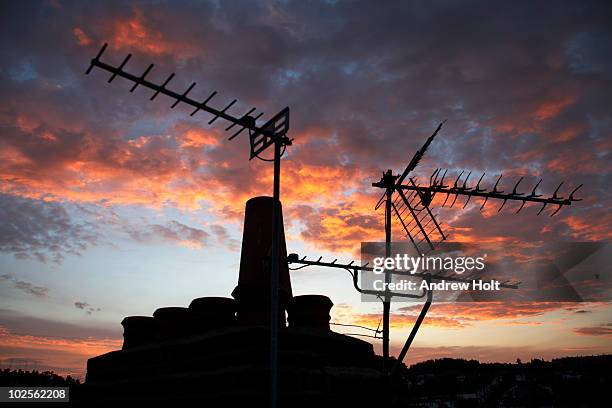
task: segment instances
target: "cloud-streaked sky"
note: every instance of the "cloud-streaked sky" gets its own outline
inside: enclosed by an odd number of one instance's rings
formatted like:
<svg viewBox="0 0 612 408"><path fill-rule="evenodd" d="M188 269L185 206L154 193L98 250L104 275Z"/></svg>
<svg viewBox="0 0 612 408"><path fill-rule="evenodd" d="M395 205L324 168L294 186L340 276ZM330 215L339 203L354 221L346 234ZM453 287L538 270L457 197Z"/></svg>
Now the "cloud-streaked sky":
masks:
<svg viewBox="0 0 612 408"><path fill-rule="evenodd" d="M125 69L140 74L151 62L156 64L148 79L159 81L176 71L171 88L182 92L193 80L199 83L189 95L202 100L215 89L218 107L238 98L232 110L237 115L256 105L268 118L286 106L291 106L291 137L295 139L282 163L281 189L289 252L353 259L362 240L383 240L383 214L372 211L380 193L370 186L387 167L400 172L440 120L449 119L416 170L423 181L438 167L486 173L487 184L503 171L506 190L520 176L550 192L565 179L562 195L582 183L581 202L550 219L529 206L516 216L512 206L498 214L493 206L479 213L479 201L440 212L450 239L465 241L607 240L612 235L610 153L612 146L612 10L607 2L437 2L282 1L81 2L49 1L3 2L0 6L0 314L0 365L52 369L82 375L86 358L120 346L122 316L152 313L156 307L188 304L193 297L229 295L236 283L244 203L250 196L271 194L271 165L249 160L246 134L229 143L221 125L209 128L205 113L190 117L187 107L169 108L171 101L162 96L150 103L150 91L141 88L129 94L130 85L120 78L107 85L108 74L96 69L87 77L83 73L103 42L110 43L104 59L118 64L128 52L135 54ZM408 362L444 354L494 360L611 352L609 304L496 304L487 306L433 306ZM333 298L335 320L377 326L379 307L361 304L346 275L312 268L292 275L294 294L323 293ZM391 345L399 349L416 312L397 305Z"/></svg>

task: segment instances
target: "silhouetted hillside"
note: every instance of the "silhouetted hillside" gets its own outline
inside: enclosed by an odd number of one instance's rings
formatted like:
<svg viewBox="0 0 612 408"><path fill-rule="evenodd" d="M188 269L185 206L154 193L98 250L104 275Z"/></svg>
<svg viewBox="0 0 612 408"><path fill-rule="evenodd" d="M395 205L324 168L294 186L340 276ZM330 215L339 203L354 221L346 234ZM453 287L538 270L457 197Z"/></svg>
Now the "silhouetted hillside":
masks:
<svg viewBox="0 0 612 408"><path fill-rule="evenodd" d="M600 407L608 396L608 391L612 385L612 355L568 357L547 361L536 359L523 363L481 363L475 360L469 360L445 358L420 362L408 368L402 367L399 371L400 378L394 385L395 390L400 396L396 406L409 407ZM67 386L71 388L71 393L81 386L80 381L69 376L65 378L52 372L29 371L4 369L0 371L0 386Z"/></svg>
<svg viewBox="0 0 612 408"><path fill-rule="evenodd" d="M7 368L7 369L0 370L0 386L11 386L62 387L76 387L80 385L80 381L71 377L72 376L63 377L50 371L39 372L35 370L31 371L17 370L12 370Z"/></svg>
<svg viewBox="0 0 612 408"><path fill-rule="evenodd" d="M547 361L536 359L526 363L517 360L517 364L493 363L481 363L475 360L452 359L448 358L422 362L409 367L404 378L406 387L402 393L406 398L409 407L466 407L479 406L502 407L542 407L546 406L563 407L590 407L601 406L607 397L612 383L612 355L601 356L569 357Z"/></svg>

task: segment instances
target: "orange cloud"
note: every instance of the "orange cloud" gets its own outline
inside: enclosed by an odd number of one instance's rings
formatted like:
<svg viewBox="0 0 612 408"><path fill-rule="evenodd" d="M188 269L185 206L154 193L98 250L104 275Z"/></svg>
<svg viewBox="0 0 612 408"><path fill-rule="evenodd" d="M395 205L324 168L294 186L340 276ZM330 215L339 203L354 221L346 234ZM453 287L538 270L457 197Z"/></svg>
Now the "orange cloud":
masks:
<svg viewBox="0 0 612 408"><path fill-rule="evenodd" d="M506 319L540 316L546 313L558 310L572 311L579 308L581 304L570 302L481 302L471 303L449 303L433 304L430 313L437 316L452 316L457 319L463 319L483 321L487 320ZM411 313L418 313L422 305L412 305L398 309L401 311Z"/></svg>
<svg viewBox="0 0 612 408"><path fill-rule="evenodd" d="M579 133L580 133L586 130L586 127L582 124L576 124L578 125L569 126L562 130L556 134L555 141L560 142L565 142L573 139L577 137Z"/></svg>
<svg viewBox="0 0 612 408"><path fill-rule="evenodd" d="M272 182L272 166L266 163L245 161L244 145L222 144L219 130L199 129L185 122L174 125L166 134L144 135L126 141L113 134L101 136L83 131L83 125L69 121L62 125L49 125L40 119L20 114L13 122L25 135L3 145L0 151L1 192L37 198L103 203L107 205L142 205L155 208L171 205L192 211L210 205L212 215L240 222L245 201L255 195L270 194ZM379 193L368 186L372 173L356 165L318 164L307 144L299 147L290 160L283 160L281 191L287 223L298 226L300 238L314 246L332 251L356 251L359 241L381 240L383 236L383 213L372 211ZM449 210L451 223L442 227L452 240L460 242L504 242L508 237L490 234L486 238L478 227L452 225L459 217L464 198L460 198L454 208ZM299 133L308 140L333 133L333 129L315 127ZM482 212L484 218L497 214L497 203L490 202ZM394 238L405 239L401 226L394 220ZM146 23L145 17L135 12L136 28ZM444 200L444 195L436 195L433 206L439 206ZM81 136L72 140L67 135L69 131ZM470 203L479 206L480 202L475 199Z"/></svg>
<svg viewBox="0 0 612 408"><path fill-rule="evenodd" d="M510 134L510 137L514 138L518 135L523 133L532 132L539 130L538 126L528 122L532 122L531 120L520 118L509 118L509 121L496 122L491 126L496 132Z"/></svg>
<svg viewBox="0 0 612 408"><path fill-rule="evenodd" d="M541 120L545 120L553 118L559 115L559 113L574 102L575 98L567 96L569 97L565 97L551 101L544 102L537 108L534 114L535 118Z"/></svg>
<svg viewBox="0 0 612 408"><path fill-rule="evenodd" d="M572 238L590 241L602 241L610 239L612 236L612 213L607 213L600 216L597 223L593 224L587 222L579 216L569 216L562 219L562 220L571 230Z"/></svg>
<svg viewBox="0 0 612 408"><path fill-rule="evenodd" d="M542 326L544 323L538 321L521 319L540 317L552 312L559 312L565 314L584 313L586 308L590 311L599 310L605 310L609 307L609 303L591 303L587 305L568 302L483 302L481 303L443 303L433 304L423 324L427 326L448 329L465 329L473 326L478 322L498 320L502 326ZM382 315L377 313L358 313L351 307L345 304L337 313L332 309L335 322L362 326L372 329L380 328ZM391 327L398 329L412 327L421 308L421 303L403 307L391 313L390 320ZM575 334L607 336L610 332L610 324L593 328L579 328L574 330ZM349 332L353 333L359 328L350 328ZM346 331L339 326L334 330Z"/></svg>
<svg viewBox="0 0 612 408"><path fill-rule="evenodd" d="M509 322L502 323L507 326L538 326L542 325L542 322L532 321L509 321Z"/></svg>
<svg viewBox="0 0 612 408"><path fill-rule="evenodd" d="M564 174L570 174L574 173L595 174L604 173L612 168L609 164L603 167L593 158L593 154L590 152L585 152L567 151L560 154L546 163L546 167L551 170Z"/></svg>
<svg viewBox="0 0 612 408"><path fill-rule="evenodd" d="M77 44L81 46L86 46L91 45L92 41L82 29L78 27L73 28L73 33L77 40Z"/></svg>
<svg viewBox="0 0 612 408"><path fill-rule="evenodd" d="M188 57L194 55L195 51L186 41L174 41L167 38L162 32L152 28L144 12L139 8L134 8L132 18L117 20L112 22L109 30L112 34L110 37L109 45L116 49L127 50L130 52L137 50L144 53L156 56L167 54L180 58Z"/></svg>
<svg viewBox="0 0 612 408"><path fill-rule="evenodd" d="M179 139L183 148L190 147L197 148L209 146L218 146L220 142L219 141L220 136L212 131L207 131L200 129L186 129L179 137Z"/></svg>
<svg viewBox="0 0 612 408"><path fill-rule="evenodd" d="M423 323L423 325L447 328L462 328L472 325L467 319L456 319L451 317L432 315L426 318ZM381 314L358 314L353 316L352 317L352 323L372 328L378 327L381 318ZM416 320L416 316L405 314L400 314L394 313L390 319L390 326L393 328L409 328L413 326Z"/></svg>
<svg viewBox="0 0 612 408"><path fill-rule="evenodd" d="M93 338L75 339L44 337L11 333L5 328L0 326L0 346L3 350L3 359L10 361L15 359L34 360L45 368L51 368L60 375L71 375L84 378L86 359L115 350L120 349L123 341L119 339L101 339Z"/></svg>
<svg viewBox="0 0 612 408"><path fill-rule="evenodd" d="M380 240L384 235L381 214L374 213L371 208L364 210L355 201L350 200L318 208L297 204L290 213L295 219L299 219L303 227L301 231L301 239L331 251L349 251L355 254L359 247L359 243L363 241L373 241Z"/></svg>
<svg viewBox="0 0 612 408"><path fill-rule="evenodd" d="M529 317L538 317L554 311L561 311L567 313L571 313L588 308L608 307L607 304L592 303L587 306L571 302L472 302L468 303L438 303L432 305L424 324L444 328L463 328L471 326L476 322L481 321L504 320L503 325L542 325L536 321L514 320ZM352 309L343 308L339 315L335 317L343 323L350 323L375 328L380 324L381 314L366 314L354 313ZM411 327L414 323L422 307L421 303L402 307L391 314L391 325L396 328Z"/></svg>
<svg viewBox="0 0 612 408"><path fill-rule="evenodd" d="M216 130L202 130L180 122L163 135L145 135L127 140L123 140L111 134L103 138L81 131L73 141L63 129L56 129L28 117L20 116L16 119L19 128L24 133L1 150L4 159L0 165L1 192L48 200L104 203L104 205L142 205L153 208L171 205L188 210L197 210L203 205L210 205L211 213L225 219L241 221L245 201L254 195L270 194L272 183L272 166L258 161L247 162L237 151L244 152L243 146L220 144L221 137ZM358 242L381 239L383 214L373 212L375 196L360 192L370 175L354 166L336 166L305 163L299 156L283 162L281 198L285 207L287 224L297 225L303 239L320 248L345 251L358 250ZM43 160L39 160L41 143L49 144Z"/></svg>

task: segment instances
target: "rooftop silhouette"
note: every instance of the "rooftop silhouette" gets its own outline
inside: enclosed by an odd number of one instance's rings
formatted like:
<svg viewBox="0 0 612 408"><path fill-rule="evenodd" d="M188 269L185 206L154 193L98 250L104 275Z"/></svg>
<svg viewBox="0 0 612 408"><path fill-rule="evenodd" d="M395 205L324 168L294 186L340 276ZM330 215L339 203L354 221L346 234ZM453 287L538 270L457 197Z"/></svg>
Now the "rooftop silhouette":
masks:
<svg viewBox="0 0 612 408"><path fill-rule="evenodd" d="M122 349L89 359L83 397L88 400L113 404L123 400L181 402L207 402L218 404L266 403L269 398L269 366L270 287L273 199L269 197L254 197L246 203L244 228L238 284L232 293L233 298L209 297L194 299L188 307L161 307L150 316L130 316L123 319L124 341ZM387 376L383 373L381 360L367 341L330 331L330 311L333 306L331 299L321 295L293 296L286 260L279 265L279 377L278 400L280 406L311 406L315 403L379 402L387 384ZM284 233L280 233L280 253L283 259L287 259ZM367 393L355 393L356 389L368 389ZM282 210L279 221L282 227Z"/></svg>

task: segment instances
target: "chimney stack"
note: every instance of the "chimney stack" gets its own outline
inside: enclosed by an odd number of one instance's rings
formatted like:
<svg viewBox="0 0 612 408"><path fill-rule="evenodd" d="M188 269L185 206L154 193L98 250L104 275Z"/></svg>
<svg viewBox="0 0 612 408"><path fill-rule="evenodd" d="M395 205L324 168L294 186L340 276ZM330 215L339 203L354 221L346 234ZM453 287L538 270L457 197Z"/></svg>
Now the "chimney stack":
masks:
<svg viewBox="0 0 612 408"><path fill-rule="evenodd" d="M270 318L271 288L270 282L273 220L273 198L265 196L251 198L246 204L238 286L231 292L238 304L237 317L238 323L242 325L269 325ZM281 327L285 327L285 312L292 295L291 285L288 267L286 260L287 254L281 205L280 211L279 268L279 323Z"/></svg>

